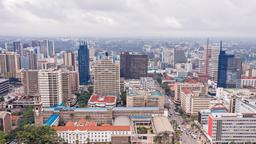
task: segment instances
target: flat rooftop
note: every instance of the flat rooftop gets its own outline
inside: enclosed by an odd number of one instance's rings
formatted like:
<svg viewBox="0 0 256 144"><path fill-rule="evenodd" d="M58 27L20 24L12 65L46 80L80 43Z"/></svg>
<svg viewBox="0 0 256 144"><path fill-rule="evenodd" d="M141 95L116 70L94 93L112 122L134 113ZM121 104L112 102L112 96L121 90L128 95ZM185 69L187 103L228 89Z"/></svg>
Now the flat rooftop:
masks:
<svg viewBox="0 0 256 144"><path fill-rule="evenodd" d="M153 121L156 132L157 133L166 132L166 131L168 132L172 132L173 134L174 130L172 126L167 117L161 116L155 116L157 117L153 117Z"/></svg>

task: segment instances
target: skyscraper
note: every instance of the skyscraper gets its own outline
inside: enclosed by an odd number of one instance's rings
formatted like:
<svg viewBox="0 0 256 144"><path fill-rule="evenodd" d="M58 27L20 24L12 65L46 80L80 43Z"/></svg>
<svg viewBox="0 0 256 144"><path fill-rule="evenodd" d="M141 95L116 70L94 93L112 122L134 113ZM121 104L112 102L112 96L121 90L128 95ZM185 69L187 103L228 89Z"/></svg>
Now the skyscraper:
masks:
<svg viewBox="0 0 256 144"><path fill-rule="evenodd" d="M218 76L217 85L218 87L229 88L236 88L240 87L240 79L241 75L242 65L240 58L235 57L235 55L231 55L222 50L222 43L221 41L220 47L220 51L218 63Z"/></svg>
<svg viewBox="0 0 256 144"><path fill-rule="evenodd" d="M119 64L113 62L112 59L108 58L107 58L100 60L96 61L94 68L94 92L102 96L111 95L118 96L120 93L120 69Z"/></svg>
<svg viewBox="0 0 256 144"><path fill-rule="evenodd" d="M147 77L148 63L148 57L147 55L131 54L129 52L125 52L120 55L120 64L121 68L120 71L121 77L124 77L126 79L139 79L141 77Z"/></svg>
<svg viewBox="0 0 256 144"><path fill-rule="evenodd" d="M40 50L41 58L47 58L54 57L55 53L55 48L54 41L46 40L42 40L44 41L40 42Z"/></svg>
<svg viewBox="0 0 256 144"><path fill-rule="evenodd" d="M57 105L63 102L63 92L62 77L61 70L57 70L49 69L47 70L40 70L38 74L38 82L39 94L41 97L41 101L43 105L43 107L48 107L52 106Z"/></svg>
<svg viewBox="0 0 256 144"><path fill-rule="evenodd" d="M89 59L89 51L87 43L85 43L84 41L80 43L78 53L78 63L79 75L79 79L80 85L85 85L89 83L90 78Z"/></svg>
<svg viewBox="0 0 256 144"><path fill-rule="evenodd" d="M66 66L70 67L71 70L75 70L75 54L72 52L66 52L66 50L63 54L63 64Z"/></svg>

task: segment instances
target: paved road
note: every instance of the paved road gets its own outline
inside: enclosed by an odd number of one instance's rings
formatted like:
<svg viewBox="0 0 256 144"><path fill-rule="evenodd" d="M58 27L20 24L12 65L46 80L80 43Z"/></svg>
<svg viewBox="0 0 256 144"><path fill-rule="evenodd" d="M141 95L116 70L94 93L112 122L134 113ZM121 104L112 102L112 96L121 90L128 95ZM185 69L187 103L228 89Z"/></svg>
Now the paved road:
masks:
<svg viewBox="0 0 256 144"><path fill-rule="evenodd" d="M180 138L181 138L181 140L182 144L198 144L199 142L197 140L193 139L191 135L189 133L187 136L186 131L193 131L189 129L190 125L191 124L185 124L185 122L183 118L179 115L175 114L175 105L171 100L167 100L171 103L170 104L169 114L171 114L171 116L169 116L170 121L171 120L175 120L180 127L183 131L183 132Z"/></svg>

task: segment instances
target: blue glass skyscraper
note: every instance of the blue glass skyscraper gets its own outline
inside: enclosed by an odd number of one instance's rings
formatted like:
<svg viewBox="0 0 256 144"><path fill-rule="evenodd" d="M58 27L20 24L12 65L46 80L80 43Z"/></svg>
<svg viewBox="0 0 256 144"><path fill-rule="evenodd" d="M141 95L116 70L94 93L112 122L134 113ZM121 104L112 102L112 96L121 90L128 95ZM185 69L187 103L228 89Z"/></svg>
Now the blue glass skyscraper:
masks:
<svg viewBox="0 0 256 144"><path fill-rule="evenodd" d="M242 67L241 60L233 55L228 54L224 51L222 49L222 41L220 44L220 51L218 63L218 74L217 87L230 88L236 88L240 87L240 83L241 71Z"/></svg>
<svg viewBox="0 0 256 144"><path fill-rule="evenodd" d="M78 53L78 61L79 75L79 79L80 85L84 85L88 84L90 80L90 76L89 61L89 51L88 46L86 41L86 44L83 40L83 42L80 42Z"/></svg>

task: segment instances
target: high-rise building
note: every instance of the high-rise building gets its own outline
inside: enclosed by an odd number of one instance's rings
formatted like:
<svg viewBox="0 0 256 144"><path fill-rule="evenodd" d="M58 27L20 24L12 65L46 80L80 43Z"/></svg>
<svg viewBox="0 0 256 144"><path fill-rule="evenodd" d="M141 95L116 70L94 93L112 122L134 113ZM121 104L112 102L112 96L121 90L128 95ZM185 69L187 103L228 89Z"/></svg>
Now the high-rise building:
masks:
<svg viewBox="0 0 256 144"><path fill-rule="evenodd" d="M216 81L217 81L218 69L218 58L220 50L218 46L206 44L208 45L204 46L204 73L212 79Z"/></svg>
<svg viewBox="0 0 256 144"><path fill-rule="evenodd" d="M107 58L105 59L104 59L96 61L94 68L94 93L95 93L102 96L111 95L118 96L120 93L120 71L119 64L113 62L112 59Z"/></svg>
<svg viewBox="0 0 256 144"><path fill-rule="evenodd" d="M217 85L218 87L229 88L236 88L240 87L240 79L241 75L242 65L240 58L235 57L235 55L231 55L226 53L226 52L221 49L220 51L218 65L218 76Z"/></svg>
<svg viewBox="0 0 256 144"><path fill-rule="evenodd" d="M24 52L23 57L27 57L28 61L28 69L37 69L37 56L35 52L31 50L24 50Z"/></svg>
<svg viewBox="0 0 256 144"><path fill-rule="evenodd" d="M17 41L15 42L13 42L13 51L16 52L18 53L16 54L22 55L23 53L23 46L21 42Z"/></svg>
<svg viewBox="0 0 256 144"><path fill-rule="evenodd" d="M121 68L120 71L121 77L124 77L126 79L139 79L141 77L147 77L148 63L148 57L147 55L131 54L128 52L124 52L126 53L122 53L120 57L120 64Z"/></svg>
<svg viewBox="0 0 256 144"><path fill-rule="evenodd" d="M46 70L40 70L38 74L38 80L39 94L41 97L42 106L44 107L48 107L57 105L63 102L63 94L62 83L62 79L61 70L57 70L50 69Z"/></svg>
<svg viewBox="0 0 256 144"><path fill-rule="evenodd" d="M44 41L40 42L40 50L41 58L47 58L54 57L55 55L55 48L54 41L46 40L42 40Z"/></svg>
<svg viewBox="0 0 256 144"><path fill-rule="evenodd" d="M15 52L6 52L4 53L0 53L0 76L3 77L8 78L12 77L16 77L17 72L20 68L20 55Z"/></svg>
<svg viewBox="0 0 256 144"><path fill-rule="evenodd" d="M71 70L75 70L75 54L72 52L66 52L66 50L63 54L63 64L66 66L70 67Z"/></svg>
<svg viewBox="0 0 256 144"><path fill-rule="evenodd" d="M79 79L80 85L85 85L89 83L90 79L90 75L89 60L89 51L87 43L83 42L81 42L79 47L78 54L78 65L79 75Z"/></svg>
<svg viewBox="0 0 256 144"><path fill-rule="evenodd" d="M23 70L22 73L22 84L24 88L24 92L26 96L37 96L39 92L38 87L38 70Z"/></svg>
<svg viewBox="0 0 256 144"><path fill-rule="evenodd" d="M166 66L174 67L174 53L175 49L173 48L163 48L162 51L162 64Z"/></svg>
<svg viewBox="0 0 256 144"><path fill-rule="evenodd" d="M185 55L185 51L182 49L175 48L174 51L174 61L175 65L177 63L186 63L187 61L187 59Z"/></svg>

